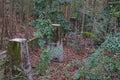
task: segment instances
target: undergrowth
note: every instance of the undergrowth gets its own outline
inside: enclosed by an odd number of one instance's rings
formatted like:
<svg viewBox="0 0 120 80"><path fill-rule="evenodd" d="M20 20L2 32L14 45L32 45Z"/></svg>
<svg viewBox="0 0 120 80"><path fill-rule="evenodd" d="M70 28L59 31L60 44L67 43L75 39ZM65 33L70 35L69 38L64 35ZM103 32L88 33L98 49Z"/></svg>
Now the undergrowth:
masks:
<svg viewBox="0 0 120 80"><path fill-rule="evenodd" d="M44 49L41 54L40 56L41 60L41 61L38 65L36 74L39 75L43 75L49 73L49 64L53 57L52 58L52 54L56 55L54 54L59 54L63 51L59 48L54 48L50 49L52 48L46 48L48 49Z"/></svg>
<svg viewBox="0 0 120 80"><path fill-rule="evenodd" d="M113 35L112 34L107 37L105 41L106 42L103 42L99 48L97 48L99 49L94 52L96 53L91 54L88 58L83 61L83 64L75 74L74 73L73 80L79 80L81 78L93 80L111 80L116 79L114 78L120 79L120 61L119 63L120 59L120 33L117 33Z"/></svg>

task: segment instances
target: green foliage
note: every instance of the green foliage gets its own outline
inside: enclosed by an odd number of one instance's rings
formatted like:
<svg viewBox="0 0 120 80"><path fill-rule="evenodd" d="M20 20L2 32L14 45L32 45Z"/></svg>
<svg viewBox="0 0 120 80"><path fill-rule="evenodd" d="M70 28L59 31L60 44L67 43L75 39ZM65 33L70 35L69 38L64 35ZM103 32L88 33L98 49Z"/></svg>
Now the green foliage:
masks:
<svg viewBox="0 0 120 80"><path fill-rule="evenodd" d="M92 38L97 39L97 37L94 33L90 32L83 32L83 36L84 34Z"/></svg>
<svg viewBox="0 0 120 80"><path fill-rule="evenodd" d="M75 80L79 80L80 77L84 77L88 79L95 80L113 80L113 74L115 79L116 78L120 79L120 61L119 63L120 59L120 33L115 33L117 34L111 35L110 36L106 38L105 42L101 44L101 45L95 53L91 54L88 58L84 60L83 64L75 74L73 78ZM110 53L105 52L105 50L110 51ZM109 55L113 54L112 55L112 56Z"/></svg>
<svg viewBox="0 0 120 80"><path fill-rule="evenodd" d="M119 0L114 0L116 1L107 1L109 2L105 4L107 5L104 7L104 13L101 14L103 14L105 19L106 19L106 23L105 23L104 27L106 27L106 31L107 33L111 33L111 29L115 28L116 24L116 18L119 17L120 13L119 15L120 11L119 4L120 4Z"/></svg>
<svg viewBox="0 0 120 80"><path fill-rule="evenodd" d="M80 78L85 76L84 71L84 67L80 67L76 72L74 75L72 80L79 80Z"/></svg>
<svg viewBox="0 0 120 80"><path fill-rule="evenodd" d="M53 15L51 13L51 11L54 15L55 14L57 13L56 12L60 14L63 13L59 10L58 10L60 6L67 5L68 5L72 3L72 0L48 0L50 1L46 0L34 0L34 6L35 10L34 15L37 16L38 15L39 16L41 14L50 14L45 16ZM55 13L54 13L54 12L55 12Z"/></svg>
<svg viewBox="0 0 120 80"><path fill-rule="evenodd" d="M118 34L112 35L112 34L108 36L107 37L104 43L104 44L101 45L102 48L106 49L112 53L113 54L120 54L120 33L116 33Z"/></svg>
<svg viewBox="0 0 120 80"><path fill-rule="evenodd" d="M32 23L33 27L34 25L37 30L37 33L36 31L35 36L40 38L38 44L39 42L40 47L43 47L44 46L46 42L45 39L49 41L47 42L51 42L51 37L53 33L54 29L54 26L53 28L52 23L50 19L38 19L33 22Z"/></svg>
<svg viewBox="0 0 120 80"><path fill-rule="evenodd" d="M81 9L79 9L81 5L82 6L84 3L84 1L82 0L75 0L77 1L72 0L72 3L71 3L73 15L72 16L77 18L78 19L82 18L81 17L80 13Z"/></svg>
<svg viewBox="0 0 120 80"><path fill-rule="evenodd" d="M7 59L2 59L4 60L0 60L0 68L5 66L6 60Z"/></svg>
<svg viewBox="0 0 120 80"><path fill-rule="evenodd" d="M120 11L119 6L119 1L117 0L116 2L116 0L112 2L115 2L115 4L112 3L110 4L100 0L99 0L94 3L93 1L93 5L91 5L89 4L89 0L88 1L82 0L77 0L75 4L75 1L73 4L73 8L75 8L73 12L74 14L72 15L77 16L81 16L81 14L79 13L85 14L85 22L84 31L86 31L91 32L91 31L97 35L101 37L100 38L104 39L104 35L105 37L109 32L110 34L112 30L110 29L114 29L112 28L117 29L115 28L116 24L116 17L119 17L120 13L119 15ZM83 7L85 7L85 10L83 10ZM81 17L80 18L81 20Z"/></svg>
<svg viewBox="0 0 120 80"><path fill-rule="evenodd" d="M60 6L67 5L69 5L70 4L72 0L34 0L34 11L33 15L37 18L32 24L37 30L38 31L34 34L41 39L39 40L38 44L42 47L45 46L46 43L51 43L52 41L53 35L55 31L55 27L52 26L52 22L53 23L61 24L61 33L60 38L63 38L66 32L69 30L68 25L68 21L64 19L63 13L60 9ZM48 65L50 61L52 58L52 56L50 56L54 53L58 53L57 54L61 52L62 51L56 48L51 48L53 49L45 49L41 54L41 61L39 65L38 66L37 70L37 74L44 74L49 72L49 67Z"/></svg>
<svg viewBox="0 0 120 80"><path fill-rule="evenodd" d="M41 74L40 75L47 73L48 73L49 69L48 65L51 59L51 57L49 53L50 49L45 49L41 54L41 61L37 68L37 75Z"/></svg>
<svg viewBox="0 0 120 80"><path fill-rule="evenodd" d="M120 11L114 13L116 17L120 17Z"/></svg>
<svg viewBox="0 0 120 80"><path fill-rule="evenodd" d="M112 14L113 12L113 16L118 17L120 17L120 11L119 7L120 1L116 1L114 2L109 2L110 10Z"/></svg>
<svg viewBox="0 0 120 80"><path fill-rule="evenodd" d="M72 62L74 65L78 65L80 62L80 60L76 59L77 60L73 60Z"/></svg>
<svg viewBox="0 0 120 80"><path fill-rule="evenodd" d="M51 56L54 54L60 54L62 50L58 48L54 48L50 49L52 48L46 48L48 49L44 49L41 54L40 57L41 57L41 61L37 68L37 75L43 75L47 73L49 73L49 64L53 57Z"/></svg>
<svg viewBox="0 0 120 80"><path fill-rule="evenodd" d="M2 78L0 78L0 80L5 80Z"/></svg>
<svg viewBox="0 0 120 80"><path fill-rule="evenodd" d="M52 23L54 23L61 24L62 28L61 29L62 33L61 31L62 34L61 37L63 37L65 33L69 30L68 23L68 21L64 19L63 13L60 9L60 6L65 5L67 5L71 3L71 0L57 0L59 1L53 0L34 0L34 5L35 11L34 12L34 16L37 16L37 19L39 17L45 19L50 19Z"/></svg>

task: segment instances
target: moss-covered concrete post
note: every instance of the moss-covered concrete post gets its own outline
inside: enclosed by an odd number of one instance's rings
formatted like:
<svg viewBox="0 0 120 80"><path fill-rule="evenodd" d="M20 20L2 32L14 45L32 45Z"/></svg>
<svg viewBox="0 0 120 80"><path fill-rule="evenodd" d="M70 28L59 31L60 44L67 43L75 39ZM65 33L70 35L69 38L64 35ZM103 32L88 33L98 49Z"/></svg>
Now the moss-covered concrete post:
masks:
<svg viewBox="0 0 120 80"><path fill-rule="evenodd" d="M57 37L57 40L55 42L61 41L61 25L59 24L52 24L56 29L55 34L57 35L54 37Z"/></svg>
<svg viewBox="0 0 120 80"><path fill-rule="evenodd" d="M32 79L31 66L29 58L28 44L26 39L20 38L14 38L16 39L11 39L8 44L7 53L8 62L6 64L5 73L4 71L5 75L5 80L20 80L18 79L23 80L34 80Z"/></svg>
<svg viewBox="0 0 120 80"><path fill-rule="evenodd" d="M80 36L79 38L80 33L78 32L80 32L79 28L78 24L79 26L78 22L79 22L78 18L74 17L71 17L70 20L71 24L70 22L71 26L70 24L70 30L68 34L67 35L67 45L72 46L75 52L78 53L80 51L79 46L80 46L79 43L80 45L79 40Z"/></svg>
<svg viewBox="0 0 120 80"><path fill-rule="evenodd" d="M40 38L35 38L28 40L29 52L34 51L40 47L38 43L39 39Z"/></svg>
<svg viewBox="0 0 120 80"><path fill-rule="evenodd" d="M71 17L70 20L71 24L70 28L72 32L76 32L77 30L77 18L75 17Z"/></svg>
<svg viewBox="0 0 120 80"><path fill-rule="evenodd" d="M61 29L61 24L52 24L56 29L56 33L54 33L58 35L54 36L58 38L56 40L53 44L56 44L54 46L52 45L51 48L55 48L59 50L59 51L54 53L50 56L52 56L52 61L55 61L62 62L64 58L64 54L63 45L61 34L62 34Z"/></svg>

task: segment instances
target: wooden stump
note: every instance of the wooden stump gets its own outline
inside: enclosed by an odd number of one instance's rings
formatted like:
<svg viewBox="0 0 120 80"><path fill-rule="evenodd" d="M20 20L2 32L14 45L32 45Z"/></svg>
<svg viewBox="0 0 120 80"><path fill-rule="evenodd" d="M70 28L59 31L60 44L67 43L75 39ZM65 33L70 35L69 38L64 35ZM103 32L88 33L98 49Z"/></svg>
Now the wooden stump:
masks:
<svg viewBox="0 0 120 80"><path fill-rule="evenodd" d="M5 80L19 80L20 77L22 77L22 80L33 80L32 78L31 67L29 58L29 54L27 40L22 38L16 38L11 40L10 40L8 44L7 54L8 62L7 60L5 71L4 70L5 76Z"/></svg>

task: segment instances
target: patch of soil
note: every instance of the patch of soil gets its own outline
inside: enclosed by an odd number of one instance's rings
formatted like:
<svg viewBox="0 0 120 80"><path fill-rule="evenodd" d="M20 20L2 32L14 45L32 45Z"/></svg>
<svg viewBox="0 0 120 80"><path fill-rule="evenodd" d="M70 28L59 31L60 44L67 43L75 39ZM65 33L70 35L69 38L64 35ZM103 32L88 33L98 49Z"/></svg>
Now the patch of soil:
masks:
<svg viewBox="0 0 120 80"><path fill-rule="evenodd" d="M85 53L74 53L72 48L70 47L65 46L64 49L64 61L62 62L50 62L49 66L50 70L50 71L49 73L42 76L38 75L35 75L33 76L34 80L72 80L72 77L78 68L81 64L82 60L86 57L88 56L86 54L88 53L83 54ZM40 56L41 50L39 49L37 50L36 51L31 53L30 56L32 66L32 70L34 74L36 71L36 67L40 62Z"/></svg>

